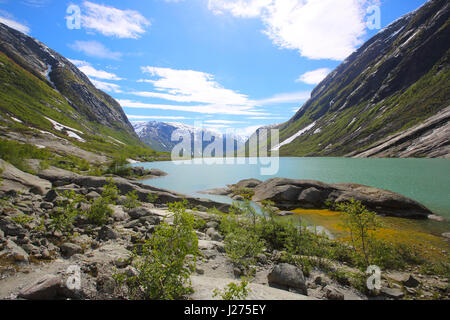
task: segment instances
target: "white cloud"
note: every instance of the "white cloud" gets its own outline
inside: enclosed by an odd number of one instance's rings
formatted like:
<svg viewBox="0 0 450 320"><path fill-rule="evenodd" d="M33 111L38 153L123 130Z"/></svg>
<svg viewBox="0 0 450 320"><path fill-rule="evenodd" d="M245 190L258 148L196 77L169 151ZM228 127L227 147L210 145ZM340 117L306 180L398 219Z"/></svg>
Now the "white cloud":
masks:
<svg viewBox="0 0 450 320"><path fill-rule="evenodd" d="M316 70L307 72L300 76L296 81L297 82L304 82L304 83L313 85L318 84L324 79L325 79L327 75L331 72L331 70L327 68L322 68Z"/></svg>
<svg viewBox="0 0 450 320"><path fill-rule="evenodd" d="M128 115L129 114L126 115L129 120L187 120L191 119L191 118L179 116L148 116L132 115Z"/></svg>
<svg viewBox="0 0 450 320"><path fill-rule="evenodd" d="M252 107L248 106L248 107L237 106L222 104L214 104L191 106L170 105L158 104L152 104L146 103L127 100L119 100L119 103L124 107L130 108L147 109L152 109L167 110L189 112L207 114L219 114L251 116L269 116L272 114L260 112Z"/></svg>
<svg viewBox="0 0 450 320"><path fill-rule="evenodd" d="M262 10L271 4L273 0L240 0L236 1L222 0L210 0L208 4L208 8L217 14L222 14L226 11L230 11L234 16L251 18L258 17L262 12Z"/></svg>
<svg viewBox="0 0 450 320"><path fill-rule="evenodd" d="M88 56L97 58L106 59L118 60L122 57L122 53L118 52L114 52L105 47L104 45L96 41L76 41L72 44L68 46L77 51L82 52Z"/></svg>
<svg viewBox="0 0 450 320"><path fill-rule="evenodd" d="M355 50L363 41L363 37L366 33L366 27L365 16L367 7L377 2L377 0L275 0L268 1L257 0L209 0L209 7L214 13L219 14L227 11L238 17L260 17L266 27L264 31L274 43L281 48L298 50L302 56L314 59L322 59L343 60Z"/></svg>
<svg viewBox="0 0 450 320"><path fill-rule="evenodd" d="M83 1L83 5L82 26L88 29L94 30L106 36L112 36L120 38L131 38L136 39L146 32L145 27L150 26L150 22L137 11L131 10L122 10L112 7L98 4L87 1Z"/></svg>
<svg viewBox="0 0 450 320"><path fill-rule="evenodd" d="M226 104L248 106L250 103L247 96L228 89L223 88L220 84L216 82L213 75L202 72L190 70L178 70L167 68L148 67L142 67L142 71L158 79L152 80L140 80L152 84L157 92L133 92L134 95L151 98L156 98L179 102L190 103L190 102L219 104L226 101Z"/></svg>
<svg viewBox="0 0 450 320"><path fill-rule="evenodd" d="M13 16L4 11L0 11L0 23L2 23L10 27L23 33L28 34L30 33L31 29L25 25L15 20Z"/></svg>
<svg viewBox="0 0 450 320"><path fill-rule="evenodd" d="M210 124L226 125L237 124L245 123L246 122L238 121L221 120L208 120L204 122Z"/></svg>
<svg viewBox="0 0 450 320"><path fill-rule="evenodd" d="M75 66L87 76L90 78L94 78L106 80L112 80L116 81L125 80L112 73L101 70L98 70L91 66L89 62L78 60L70 60Z"/></svg>
<svg viewBox="0 0 450 320"><path fill-rule="evenodd" d="M272 97L255 101L258 105L280 104L285 103L299 103L299 102L308 100L312 94L308 91L301 91L299 92L287 93L277 94Z"/></svg>
<svg viewBox="0 0 450 320"><path fill-rule="evenodd" d="M254 134L257 130L264 126L262 123L261 125L249 126L249 127L237 129L236 132L237 134L243 137L249 137Z"/></svg>
<svg viewBox="0 0 450 320"><path fill-rule="evenodd" d="M104 91L116 93L120 93L122 92L119 85L111 83L101 81L93 79L90 79L92 83L96 88Z"/></svg>

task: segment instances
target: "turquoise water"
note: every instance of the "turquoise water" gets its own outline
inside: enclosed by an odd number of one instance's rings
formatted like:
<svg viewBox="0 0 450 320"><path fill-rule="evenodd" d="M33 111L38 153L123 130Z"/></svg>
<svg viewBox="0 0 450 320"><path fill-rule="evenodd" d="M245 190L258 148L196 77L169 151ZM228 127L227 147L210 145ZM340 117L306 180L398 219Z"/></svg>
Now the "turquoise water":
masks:
<svg viewBox="0 0 450 320"><path fill-rule="evenodd" d="M265 180L275 177L318 180L328 183L343 183L348 182L362 184L393 191L422 203L435 213L450 219L450 159L360 159L338 158L280 158L279 172L271 176L261 176L261 165L250 164L240 165L209 165L183 164L171 162L155 162L135 165L160 169L168 173L166 177L143 181L150 185L194 196L213 199L218 201L230 203L230 199L226 197L202 195L197 193L199 191L224 187L228 184L234 184L243 179L254 178Z"/></svg>

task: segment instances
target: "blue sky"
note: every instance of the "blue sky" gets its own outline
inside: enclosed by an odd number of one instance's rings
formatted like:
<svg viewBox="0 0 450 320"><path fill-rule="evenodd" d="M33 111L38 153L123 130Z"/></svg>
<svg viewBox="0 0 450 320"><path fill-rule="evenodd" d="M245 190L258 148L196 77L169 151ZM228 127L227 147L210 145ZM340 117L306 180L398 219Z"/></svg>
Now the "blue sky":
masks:
<svg viewBox="0 0 450 320"><path fill-rule="evenodd" d="M107 92L119 101L131 121L153 120L185 123L193 125L195 121L203 121L205 126L223 131L229 128L237 128L248 134L260 126L288 121L307 99L311 91L323 77L337 66L354 50L380 30L367 27L367 22L376 22L372 6L379 6L381 15L381 28L423 4L425 0L172 0L99 0L83 1L39 0L0 0L0 22L6 23L38 39L74 62L92 81L97 87ZM67 19L73 16L73 11L66 13L71 4L80 8L80 29L68 28Z"/></svg>

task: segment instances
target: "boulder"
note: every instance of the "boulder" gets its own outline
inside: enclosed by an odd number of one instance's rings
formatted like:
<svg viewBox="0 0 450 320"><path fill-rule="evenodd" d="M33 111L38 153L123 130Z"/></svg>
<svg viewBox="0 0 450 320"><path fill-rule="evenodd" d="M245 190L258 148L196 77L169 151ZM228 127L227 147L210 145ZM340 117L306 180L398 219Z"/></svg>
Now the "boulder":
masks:
<svg viewBox="0 0 450 320"><path fill-rule="evenodd" d="M169 175L167 173L161 170L157 169L150 169L149 174L153 176L161 177Z"/></svg>
<svg viewBox="0 0 450 320"><path fill-rule="evenodd" d="M137 207L139 208L135 208L129 211L128 214L132 219L139 219L143 217L152 215L152 212L148 209L144 207Z"/></svg>
<svg viewBox="0 0 450 320"><path fill-rule="evenodd" d="M58 196L58 193L53 189L49 191L45 196L43 200L47 202L49 202L53 203Z"/></svg>
<svg viewBox="0 0 450 320"><path fill-rule="evenodd" d="M3 253L4 252L8 258L12 258L17 262L29 263L29 256L24 249L23 249L14 242L10 240L7 240L5 246Z"/></svg>
<svg viewBox="0 0 450 320"><path fill-rule="evenodd" d="M65 257L70 257L76 254L82 253L82 251L83 251L81 247L75 244L71 243L63 243L60 248L62 253Z"/></svg>
<svg viewBox="0 0 450 320"><path fill-rule="evenodd" d="M27 234L27 231L20 225L6 217L0 217L0 230L2 230L5 236L17 236L22 237Z"/></svg>
<svg viewBox="0 0 450 320"><path fill-rule="evenodd" d="M255 188L261 184L262 182L262 181L255 179L247 179L239 182L234 186L238 188L238 189L251 188L251 189Z"/></svg>
<svg viewBox="0 0 450 320"><path fill-rule="evenodd" d="M403 291L399 289L390 288L386 288L386 287L381 289L381 294L387 297L394 299L402 299L405 295Z"/></svg>
<svg viewBox="0 0 450 320"><path fill-rule="evenodd" d="M86 196L86 198L89 200L95 200L101 197L102 196L98 193L94 191L89 192Z"/></svg>
<svg viewBox="0 0 450 320"><path fill-rule="evenodd" d="M3 180L0 186L0 190L3 191L15 190L16 191L27 192L29 191L40 195L44 195L50 190L52 186L50 182L28 173L23 172L12 165L1 159L0 160L0 167L2 170L0 176Z"/></svg>
<svg viewBox="0 0 450 320"><path fill-rule="evenodd" d="M390 191L384 190L362 185L354 184L327 184L317 181L285 179L286 178L273 178L262 183L255 188L255 193L253 200L257 202L268 200L275 202L276 206L280 208L290 210L302 207L322 209L326 208L326 202L328 199L338 203L347 202L352 199L360 201L369 209L381 215L400 217L404 218L427 219L433 213L421 204L413 200Z"/></svg>
<svg viewBox="0 0 450 320"><path fill-rule="evenodd" d="M332 300L344 300L345 298L344 294L337 289L329 285L328 285L324 288L326 295L327 299Z"/></svg>
<svg viewBox="0 0 450 320"><path fill-rule="evenodd" d="M302 294L307 295L307 289L306 285L305 278L302 271L298 268L289 264L283 263L275 266L268 276L268 281L271 286L290 288L298 289Z"/></svg>
<svg viewBox="0 0 450 320"><path fill-rule="evenodd" d="M29 300L52 300L58 297L58 295L63 286L63 281L59 276L47 275L38 281L20 291L18 297Z"/></svg>
<svg viewBox="0 0 450 320"><path fill-rule="evenodd" d="M114 205L110 205L109 207L113 212L112 217L113 217L115 221L123 221L127 220L130 216L125 212L121 206Z"/></svg>
<svg viewBox="0 0 450 320"><path fill-rule="evenodd" d="M210 228L206 231L206 235L210 237L212 241L219 241L219 242L223 240L223 238L214 228Z"/></svg>
<svg viewBox="0 0 450 320"><path fill-rule="evenodd" d="M414 276L410 275L408 279L402 283L408 288L417 288L420 284L419 280L417 280Z"/></svg>
<svg viewBox="0 0 450 320"><path fill-rule="evenodd" d="M102 240L114 240L119 238L120 237L119 233L112 228L108 226L103 226L99 232L99 238Z"/></svg>

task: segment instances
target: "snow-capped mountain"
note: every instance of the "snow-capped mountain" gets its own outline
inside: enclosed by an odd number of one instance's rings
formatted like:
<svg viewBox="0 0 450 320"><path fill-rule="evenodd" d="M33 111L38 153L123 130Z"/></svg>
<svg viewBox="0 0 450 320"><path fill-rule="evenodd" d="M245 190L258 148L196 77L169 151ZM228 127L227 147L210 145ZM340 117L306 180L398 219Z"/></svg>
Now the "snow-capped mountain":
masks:
<svg viewBox="0 0 450 320"><path fill-rule="evenodd" d="M151 147L155 150L163 152L171 152L175 146L180 142L178 141L172 141L172 134L178 130L189 133L191 135L192 145L192 149L194 152L194 137L197 141L204 140L203 144L203 151L211 142L210 136L215 138L211 141L217 141L214 139L220 139L223 146L223 150L224 154L232 153L244 146L248 138L247 136L233 135L227 135L210 129L202 128L196 128L192 126L181 123L171 122L164 122L153 121L149 122L136 122L132 124L137 134L143 142ZM234 142L227 146L227 141L230 142L229 138Z"/></svg>

